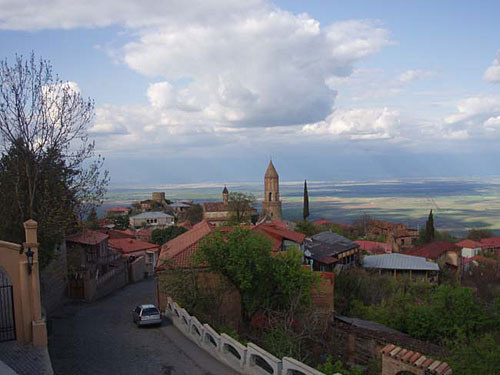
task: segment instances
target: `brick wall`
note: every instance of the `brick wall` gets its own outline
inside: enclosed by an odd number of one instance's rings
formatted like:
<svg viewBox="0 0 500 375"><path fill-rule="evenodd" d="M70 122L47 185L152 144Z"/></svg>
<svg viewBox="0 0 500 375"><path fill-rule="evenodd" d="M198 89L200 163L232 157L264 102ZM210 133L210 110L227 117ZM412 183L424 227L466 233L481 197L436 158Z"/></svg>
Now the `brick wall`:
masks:
<svg viewBox="0 0 500 375"><path fill-rule="evenodd" d="M437 357L444 357L448 354L443 347L415 339L407 335L371 330L354 326L334 319L334 322L330 325L328 335L332 352L335 358L362 365L366 365L370 361L380 356L383 348L390 343Z"/></svg>

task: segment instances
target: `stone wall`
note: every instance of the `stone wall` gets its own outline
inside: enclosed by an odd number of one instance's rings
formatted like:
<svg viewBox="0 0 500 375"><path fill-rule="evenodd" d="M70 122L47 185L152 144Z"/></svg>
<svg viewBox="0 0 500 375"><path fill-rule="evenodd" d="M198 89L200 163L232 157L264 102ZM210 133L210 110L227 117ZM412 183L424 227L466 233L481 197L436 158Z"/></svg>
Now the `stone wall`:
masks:
<svg viewBox="0 0 500 375"><path fill-rule="evenodd" d="M96 289L94 297L91 299L97 299L103 297L117 289L121 288L128 283L128 278L127 269L125 265L121 264L120 266L105 274L97 280L96 285Z"/></svg>
<svg viewBox="0 0 500 375"><path fill-rule="evenodd" d="M50 263L41 272L40 279L41 295L42 305L47 316L50 317L52 313L55 313L59 307L63 304L67 296L68 281L67 274L67 252L66 243L64 240L61 245L57 245L54 250L54 257Z"/></svg>
<svg viewBox="0 0 500 375"><path fill-rule="evenodd" d="M141 256L132 262L128 265L129 277L129 281L130 283L134 283L144 279L145 275L146 271L147 272L145 260L145 256Z"/></svg>

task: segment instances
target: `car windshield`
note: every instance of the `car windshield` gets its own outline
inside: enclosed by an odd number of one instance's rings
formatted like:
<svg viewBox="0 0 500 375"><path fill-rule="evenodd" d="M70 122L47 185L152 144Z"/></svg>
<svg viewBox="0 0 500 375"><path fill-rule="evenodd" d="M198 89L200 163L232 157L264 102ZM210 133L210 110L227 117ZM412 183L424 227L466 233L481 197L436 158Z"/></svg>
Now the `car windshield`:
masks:
<svg viewBox="0 0 500 375"><path fill-rule="evenodd" d="M142 313L142 316L145 316L158 315L160 314L158 310L159 309L153 308L145 308Z"/></svg>

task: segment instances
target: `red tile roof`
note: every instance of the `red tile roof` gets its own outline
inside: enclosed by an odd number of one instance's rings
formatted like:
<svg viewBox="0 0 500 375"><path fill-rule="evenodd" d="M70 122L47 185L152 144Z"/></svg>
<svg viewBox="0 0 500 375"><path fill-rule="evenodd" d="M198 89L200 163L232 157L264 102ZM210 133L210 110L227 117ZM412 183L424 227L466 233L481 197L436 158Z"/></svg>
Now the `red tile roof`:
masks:
<svg viewBox="0 0 500 375"><path fill-rule="evenodd" d="M125 255L132 253L149 250L150 251L160 251L160 246L158 245L139 240L130 238L118 238L116 239L109 239L109 246Z"/></svg>
<svg viewBox="0 0 500 375"><path fill-rule="evenodd" d="M290 240L301 245L306 237L304 234L298 232L292 231L283 226L278 223L263 223L256 226L252 228L252 231L258 232L262 232L269 237L271 236L277 239L281 242L286 239L286 240Z"/></svg>
<svg viewBox="0 0 500 375"><path fill-rule="evenodd" d="M191 229L192 229L193 225L189 220L187 220L181 223L177 224L177 226L183 227L188 230Z"/></svg>
<svg viewBox="0 0 500 375"><path fill-rule="evenodd" d="M121 238L133 238L136 237L132 234L127 233L127 231L111 229L100 229L99 232L103 233L108 235L110 239Z"/></svg>
<svg viewBox="0 0 500 375"><path fill-rule="evenodd" d="M466 248L473 249L480 248L484 245L479 242L468 239L464 239L456 244L458 246L462 248Z"/></svg>
<svg viewBox="0 0 500 375"><path fill-rule="evenodd" d="M487 238L481 239L481 243L483 248L489 248L496 247L500 247L500 237L490 237L492 238Z"/></svg>
<svg viewBox="0 0 500 375"><path fill-rule="evenodd" d="M66 241L88 245L95 245L99 244L110 237L106 234L96 231L88 230L84 230L82 233L66 237Z"/></svg>
<svg viewBox="0 0 500 375"><path fill-rule="evenodd" d="M356 244L360 245L360 249L366 251L370 253L377 254L392 253L392 246L390 243L371 241L358 240L353 242L357 243Z"/></svg>
<svg viewBox="0 0 500 375"><path fill-rule="evenodd" d="M112 212L129 212L130 210L130 208L119 206L121 207L113 207L105 210L105 211Z"/></svg>
<svg viewBox="0 0 500 375"><path fill-rule="evenodd" d="M403 254L418 256L431 259L436 259L444 253L448 251L458 252L456 253L461 254L461 248L453 243L442 241L437 241L422 246L416 247L405 252Z"/></svg>
<svg viewBox="0 0 500 375"><path fill-rule="evenodd" d="M190 257L196 252L199 241L212 231L212 227L205 219L193 226L193 228L173 239L162 246L159 260L160 260L158 269L162 269L162 263L168 260L172 260L176 266L183 267L189 267Z"/></svg>

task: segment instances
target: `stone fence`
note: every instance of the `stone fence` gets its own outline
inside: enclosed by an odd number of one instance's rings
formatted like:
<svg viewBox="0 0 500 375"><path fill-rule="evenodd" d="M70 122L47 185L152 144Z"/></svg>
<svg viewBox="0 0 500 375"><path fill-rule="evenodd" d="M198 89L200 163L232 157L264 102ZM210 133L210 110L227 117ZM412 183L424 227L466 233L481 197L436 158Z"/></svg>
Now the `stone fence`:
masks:
<svg viewBox="0 0 500 375"><path fill-rule="evenodd" d="M245 346L224 333L220 334L213 329L210 325L201 323L196 317L192 316L169 297L167 300L167 306L164 313L170 318L175 326L187 337L196 344L218 360L226 364L240 374L249 375L324 375L324 374L292 358L286 357L279 359L253 343L249 343Z"/></svg>

